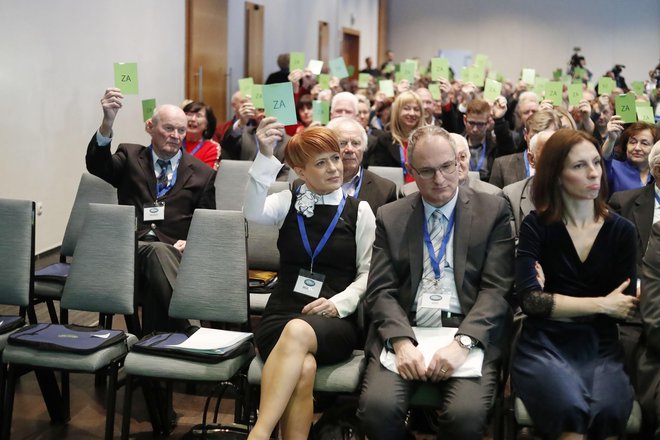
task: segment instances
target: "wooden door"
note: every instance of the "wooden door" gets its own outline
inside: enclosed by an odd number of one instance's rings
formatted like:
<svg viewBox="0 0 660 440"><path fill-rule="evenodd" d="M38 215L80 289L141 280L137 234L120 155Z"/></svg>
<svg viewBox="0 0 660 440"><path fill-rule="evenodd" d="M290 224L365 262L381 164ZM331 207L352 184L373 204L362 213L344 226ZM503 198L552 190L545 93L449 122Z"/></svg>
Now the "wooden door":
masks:
<svg viewBox="0 0 660 440"><path fill-rule="evenodd" d="M265 6L249 2L245 2L246 13L245 18L245 77L252 77L255 84L263 84L264 58L263 42L264 34L264 26Z"/></svg>
<svg viewBox="0 0 660 440"><path fill-rule="evenodd" d="M224 120L226 114L227 50L227 14L228 0L186 0L186 98L203 101L212 107L216 115L220 121Z"/></svg>
<svg viewBox="0 0 660 440"><path fill-rule="evenodd" d="M324 66L327 66L329 61L329 27L328 22L323 21L319 21L318 30L318 59L324 62Z"/></svg>
<svg viewBox="0 0 660 440"><path fill-rule="evenodd" d="M343 35L342 54L347 67L351 65L354 67L352 78L357 79L359 74L360 58L360 32L357 30L347 28L343 28Z"/></svg>

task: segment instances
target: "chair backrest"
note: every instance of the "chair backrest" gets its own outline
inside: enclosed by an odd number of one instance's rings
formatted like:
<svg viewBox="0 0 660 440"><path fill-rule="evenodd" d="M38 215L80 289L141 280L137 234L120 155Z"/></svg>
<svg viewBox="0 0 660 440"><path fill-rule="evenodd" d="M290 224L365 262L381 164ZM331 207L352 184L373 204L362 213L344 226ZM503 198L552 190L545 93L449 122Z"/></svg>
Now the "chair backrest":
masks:
<svg viewBox="0 0 660 440"><path fill-rule="evenodd" d="M403 169L400 167L389 167L375 166L371 166L367 169L372 172L395 183L397 192L404 183Z"/></svg>
<svg viewBox="0 0 660 440"><path fill-rule="evenodd" d="M35 206L33 201L0 199L0 303L24 307L28 305L32 292L32 278L34 270L34 257Z"/></svg>
<svg viewBox="0 0 660 440"><path fill-rule="evenodd" d="M279 271L279 251L277 247L277 241L279 234L279 229L274 225L265 225L252 222L248 222L248 265L249 269ZM289 189L289 183L282 181L276 181L269 187L268 194L274 194Z"/></svg>
<svg viewBox="0 0 660 440"><path fill-rule="evenodd" d="M99 178L88 173L83 173L81 177L74 202L65 231L61 247L60 254L65 257L69 257L73 255L80 231L84 222L85 215L89 203L110 204L118 204L117 191L113 186Z"/></svg>
<svg viewBox="0 0 660 440"><path fill-rule="evenodd" d="M91 203L88 207L75 251L69 274L64 287L61 303L62 308L114 314L132 315L134 308L136 239L135 234L135 210L134 206L98 204Z"/></svg>
<svg viewBox="0 0 660 440"><path fill-rule="evenodd" d="M169 309L169 316L184 319L195 319L245 325L248 320L248 286L247 263L246 223L241 211L211 210L197 209L194 213L176 281L174 287Z"/></svg>
<svg viewBox="0 0 660 440"><path fill-rule="evenodd" d="M222 160L218 169L215 182L216 206L218 210L242 211L245 190L248 180L248 171L252 165L252 161L228 160Z"/></svg>

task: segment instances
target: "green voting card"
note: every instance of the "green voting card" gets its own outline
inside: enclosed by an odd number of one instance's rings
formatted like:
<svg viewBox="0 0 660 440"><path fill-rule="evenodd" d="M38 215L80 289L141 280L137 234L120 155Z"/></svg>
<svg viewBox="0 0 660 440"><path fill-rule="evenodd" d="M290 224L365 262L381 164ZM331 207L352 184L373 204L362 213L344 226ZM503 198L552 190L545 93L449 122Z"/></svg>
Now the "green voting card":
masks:
<svg viewBox="0 0 660 440"><path fill-rule="evenodd" d="M465 83L472 82L472 68L470 67L462 67L461 70L461 80Z"/></svg>
<svg viewBox="0 0 660 440"><path fill-rule="evenodd" d="M115 87L120 89L121 93L125 95L138 95L138 80L137 63L114 63L114 69Z"/></svg>
<svg viewBox="0 0 660 440"><path fill-rule="evenodd" d="M528 84L529 85L533 85L535 82L535 76L536 74L535 69L527 68L523 68L522 71L521 77L522 81Z"/></svg>
<svg viewBox="0 0 660 440"><path fill-rule="evenodd" d="M146 121L152 117L155 109L156 107L156 100L152 98L153 99L148 99L142 100L143 121Z"/></svg>
<svg viewBox="0 0 660 440"><path fill-rule="evenodd" d="M583 80L584 79L588 79L588 75L586 70L584 68L578 67L573 70L573 77L576 78Z"/></svg>
<svg viewBox="0 0 660 440"><path fill-rule="evenodd" d="M252 92L251 99L253 104L255 108L260 109L264 109L263 86L264 85L254 84L252 86Z"/></svg>
<svg viewBox="0 0 660 440"><path fill-rule="evenodd" d="M431 63L431 77L433 81L438 81L441 79L449 80L449 60L446 58L432 58Z"/></svg>
<svg viewBox="0 0 660 440"><path fill-rule="evenodd" d="M441 92L439 84L435 83L431 83L429 84L428 85L428 89L431 94L433 100L441 100Z"/></svg>
<svg viewBox="0 0 660 440"><path fill-rule="evenodd" d="M393 81L391 80L380 80L379 83L379 89L388 97L394 97L394 88Z"/></svg>
<svg viewBox="0 0 660 440"><path fill-rule="evenodd" d="M488 59L487 55L483 54L477 54L475 58L475 60L474 65L484 70L486 69L488 63Z"/></svg>
<svg viewBox="0 0 660 440"><path fill-rule="evenodd" d="M631 84L632 89L638 97L644 94L644 88L645 90L644 82L640 81L633 81Z"/></svg>
<svg viewBox="0 0 660 440"><path fill-rule="evenodd" d="M316 122L317 121L322 123L320 124L326 125L329 121L329 113L330 105L329 101L324 101L316 100L312 102L313 115L312 120Z"/></svg>
<svg viewBox="0 0 660 440"><path fill-rule="evenodd" d="M651 124L655 124L655 119L652 108L649 103L643 102L636 102L636 111L637 117L639 121L644 122Z"/></svg>
<svg viewBox="0 0 660 440"><path fill-rule="evenodd" d="M563 100L562 98L563 84L558 81L548 81L545 85L545 99L551 100L555 106L560 106Z"/></svg>
<svg viewBox="0 0 660 440"><path fill-rule="evenodd" d="M400 64L400 69L398 73L400 74L400 78L408 80L411 84L414 83L415 79L416 67L416 63L411 61L407 61Z"/></svg>
<svg viewBox="0 0 660 440"><path fill-rule="evenodd" d="M305 54L302 52L290 52L289 71L298 70L303 70L305 67Z"/></svg>
<svg viewBox="0 0 660 440"><path fill-rule="evenodd" d="M615 85L614 81L611 77L604 76L599 79L598 84L598 94L601 95L611 95Z"/></svg>
<svg viewBox="0 0 660 440"><path fill-rule="evenodd" d="M562 76L562 69L558 68L553 71L553 80L557 81L561 80Z"/></svg>
<svg viewBox="0 0 660 440"><path fill-rule="evenodd" d="M329 90L330 88L330 78L329 74L320 74L318 77L318 83L321 90Z"/></svg>
<svg viewBox="0 0 660 440"><path fill-rule="evenodd" d="M269 84L263 86L263 94L265 114L268 117L275 116L278 121L284 125L293 125L297 123L296 111L293 92L293 85L289 82L283 83Z"/></svg>
<svg viewBox="0 0 660 440"><path fill-rule="evenodd" d="M489 78L485 82L484 95L484 99L492 103L500 96L501 92L502 84L499 82Z"/></svg>
<svg viewBox="0 0 660 440"><path fill-rule="evenodd" d="M355 67L353 65L349 65L348 64L347 69L348 76L352 77L354 75L355 71Z"/></svg>
<svg viewBox="0 0 660 440"><path fill-rule="evenodd" d="M580 83L572 84L568 85L568 91L569 105L574 106L578 106L583 97L583 87L581 81Z"/></svg>
<svg viewBox="0 0 660 440"><path fill-rule="evenodd" d="M339 57L329 61L331 75L341 79L349 76L343 57Z"/></svg>
<svg viewBox="0 0 660 440"><path fill-rule="evenodd" d="M245 78L239 79L239 89L241 94L244 98L248 96L252 96L252 89L254 82L253 83L253 78L249 77Z"/></svg>
<svg viewBox="0 0 660 440"><path fill-rule="evenodd" d="M361 88L367 88L369 84L370 77L371 75L367 73L360 73L359 76L358 83L358 87Z"/></svg>
<svg viewBox="0 0 660 440"><path fill-rule="evenodd" d="M621 94L616 97L615 102L615 106L616 114L620 116L624 123L636 122L636 111L635 98L634 94Z"/></svg>
<svg viewBox="0 0 660 440"><path fill-rule="evenodd" d="M542 96L545 92L545 86L548 81L547 78L541 77L537 77L533 86L533 91L538 94L536 95Z"/></svg>
<svg viewBox="0 0 660 440"><path fill-rule="evenodd" d="M472 82L478 87L484 87L485 81L485 69L479 66L473 66L472 69Z"/></svg>

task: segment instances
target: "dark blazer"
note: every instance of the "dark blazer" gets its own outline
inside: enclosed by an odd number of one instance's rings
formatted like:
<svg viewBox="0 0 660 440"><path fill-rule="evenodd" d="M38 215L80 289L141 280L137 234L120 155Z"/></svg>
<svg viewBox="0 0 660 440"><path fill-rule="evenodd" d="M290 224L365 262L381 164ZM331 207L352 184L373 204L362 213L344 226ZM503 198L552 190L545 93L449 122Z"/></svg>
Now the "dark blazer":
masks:
<svg viewBox="0 0 660 440"><path fill-rule="evenodd" d="M644 186L646 187L617 192L612 195L608 203L612 210L629 220L636 226L638 239L637 247L638 251L637 261L638 265L638 273L641 273L641 263L648 244L653 222L654 210L654 182Z"/></svg>
<svg viewBox="0 0 660 440"><path fill-rule="evenodd" d="M247 126L242 131L240 136L232 136L232 126L227 129L221 142L222 152L222 159L239 160L254 160L257 154L256 131L256 126ZM285 132L283 139L275 146L273 154L280 162L284 163L284 147L288 142L290 138Z"/></svg>
<svg viewBox="0 0 660 440"><path fill-rule="evenodd" d="M373 146L367 150L363 163L367 164L367 166L378 166L401 167L401 160L400 145L393 138L391 132L378 130L373 132L373 134L377 140Z"/></svg>
<svg viewBox="0 0 660 440"><path fill-rule="evenodd" d="M511 319L511 309L507 301L513 289L514 271L514 242L509 221L510 214L504 198L476 192L468 188L461 187L458 194L454 240L454 273L460 304L467 315L457 331L477 339L486 352L486 361L498 359L507 346ZM411 309L423 271L423 229L424 209L420 194L415 194L384 206L378 211L376 235L364 306L370 325L365 349L373 356L379 356L385 340L405 336L416 341L411 326Z"/></svg>
<svg viewBox="0 0 660 440"><path fill-rule="evenodd" d="M156 179L150 148L135 144L120 144L115 153L111 155L110 146L98 147L95 133L88 146L86 161L88 171L104 180L117 188L119 204L135 206L137 221L137 235L138 239L145 235L149 230L153 230L160 241L170 244L186 239L194 209L215 209L215 180L216 172L198 159L183 151L178 168L176 182L173 188L159 200L165 203L165 220L143 223L143 205L156 202Z"/></svg>
<svg viewBox="0 0 660 440"><path fill-rule="evenodd" d="M504 188L506 186L525 179L527 177L526 172L524 158L525 152L521 153L511 154L499 157L494 160L489 181L492 184L500 188Z"/></svg>
<svg viewBox="0 0 660 440"><path fill-rule="evenodd" d="M524 219L535 207L531 199L530 193L533 179L533 176L526 179L511 184L504 187L503 192L505 198L509 204L513 217L513 229L516 239L518 238L521 224Z"/></svg>

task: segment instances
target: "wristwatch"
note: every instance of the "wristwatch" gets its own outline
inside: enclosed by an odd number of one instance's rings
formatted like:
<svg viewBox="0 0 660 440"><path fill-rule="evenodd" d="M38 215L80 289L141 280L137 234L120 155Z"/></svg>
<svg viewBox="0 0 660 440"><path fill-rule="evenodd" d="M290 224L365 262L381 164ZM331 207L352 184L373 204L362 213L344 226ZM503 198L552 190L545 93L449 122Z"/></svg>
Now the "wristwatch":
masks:
<svg viewBox="0 0 660 440"><path fill-rule="evenodd" d="M473 348L477 345L478 342L470 336L462 334L457 334L454 338L462 348L465 348L469 350Z"/></svg>

